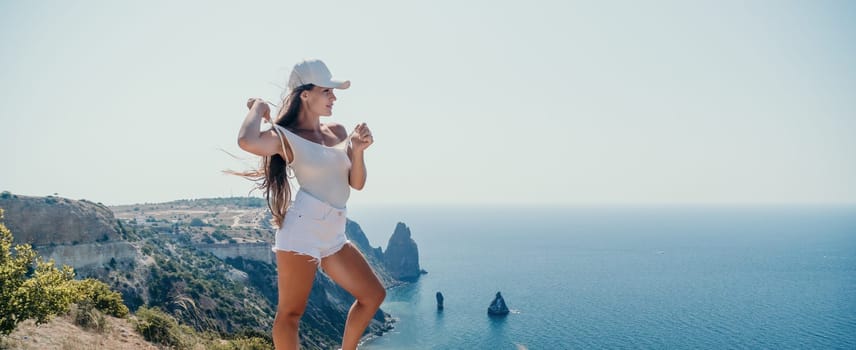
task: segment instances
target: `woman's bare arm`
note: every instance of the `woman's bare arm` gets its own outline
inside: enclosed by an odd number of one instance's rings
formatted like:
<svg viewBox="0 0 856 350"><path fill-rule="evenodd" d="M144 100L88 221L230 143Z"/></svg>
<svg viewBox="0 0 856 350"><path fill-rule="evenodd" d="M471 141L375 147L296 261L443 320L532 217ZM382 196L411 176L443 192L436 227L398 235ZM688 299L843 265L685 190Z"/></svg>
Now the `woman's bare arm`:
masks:
<svg viewBox="0 0 856 350"><path fill-rule="evenodd" d="M348 137L351 137L351 147L349 150L349 154L351 161L351 168L349 174L349 185L356 190L362 190L366 184L367 172L364 157L364 151L374 142L371 133L365 122L356 126L354 132Z"/></svg>
<svg viewBox="0 0 856 350"><path fill-rule="evenodd" d="M353 188L357 190L362 190L366 184L367 173L363 155L364 151L351 151L351 159L352 165L349 174L349 185Z"/></svg>
<svg viewBox="0 0 856 350"><path fill-rule="evenodd" d="M281 154L282 148L278 135L271 130L263 132L259 131L262 119L270 121L270 107L261 99L250 99L247 104L250 109L242 125L238 135L238 144L240 148L248 152L256 155L265 157L277 154Z"/></svg>

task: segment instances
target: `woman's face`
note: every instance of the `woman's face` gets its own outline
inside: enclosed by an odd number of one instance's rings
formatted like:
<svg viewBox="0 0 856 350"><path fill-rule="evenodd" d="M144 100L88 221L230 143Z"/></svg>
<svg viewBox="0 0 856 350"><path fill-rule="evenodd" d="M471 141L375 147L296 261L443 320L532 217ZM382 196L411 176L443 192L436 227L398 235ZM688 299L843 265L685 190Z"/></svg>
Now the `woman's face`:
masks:
<svg viewBox="0 0 856 350"><path fill-rule="evenodd" d="M332 108L336 98L332 88L328 88L315 86L310 90L303 93L307 95L303 101L304 105L308 112L322 116L332 116Z"/></svg>

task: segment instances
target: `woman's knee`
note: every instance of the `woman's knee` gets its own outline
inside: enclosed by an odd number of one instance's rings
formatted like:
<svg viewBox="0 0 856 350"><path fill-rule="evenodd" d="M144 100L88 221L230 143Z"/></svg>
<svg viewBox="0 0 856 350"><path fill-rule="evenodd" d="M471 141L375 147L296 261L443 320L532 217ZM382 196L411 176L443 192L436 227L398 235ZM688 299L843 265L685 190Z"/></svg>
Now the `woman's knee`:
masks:
<svg viewBox="0 0 856 350"><path fill-rule="evenodd" d="M358 298L359 302L370 307L379 308L385 299L386 295L386 290L381 287L366 295L361 298Z"/></svg>
<svg viewBox="0 0 856 350"><path fill-rule="evenodd" d="M381 287L378 294L380 303L381 303L385 300L386 296L386 290L382 287Z"/></svg>
<svg viewBox="0 0 856 350"><path fill-rule="evenodd" d="M299 322L303 315L303 311L282 309L278 309L275 318L274 323L279 327L290 327L297 328Z"/></svg>

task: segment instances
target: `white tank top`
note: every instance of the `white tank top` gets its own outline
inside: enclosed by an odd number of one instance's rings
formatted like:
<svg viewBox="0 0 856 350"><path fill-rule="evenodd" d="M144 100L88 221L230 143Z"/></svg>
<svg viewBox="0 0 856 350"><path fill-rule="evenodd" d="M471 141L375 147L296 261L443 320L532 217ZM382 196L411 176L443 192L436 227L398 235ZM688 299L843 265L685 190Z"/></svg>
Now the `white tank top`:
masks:
<svg viewBox="0 0 856 350"><path fill-rule="evenodd" d="M279 125L274 124L282 141L283 135L287 139L292 151L293 160L286 159L286 163L293 171L301 190L335 207L344 209L350 193L349 174L351 162L347 154L347 149L350 138L332 146L325 146L308 140L290 131Z"/></svg>

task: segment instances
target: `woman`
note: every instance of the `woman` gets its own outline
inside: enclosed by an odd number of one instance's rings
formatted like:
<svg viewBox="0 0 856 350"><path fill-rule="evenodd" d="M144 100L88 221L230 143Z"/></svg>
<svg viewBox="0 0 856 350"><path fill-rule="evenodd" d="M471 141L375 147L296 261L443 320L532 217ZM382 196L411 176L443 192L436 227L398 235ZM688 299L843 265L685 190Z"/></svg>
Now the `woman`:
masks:
<svg viewBox="0 0 856 350"><path fill-rule="evenodd" d="M239 132L238 143L242 149L262 157L262 166L258 171L240 174L259 181L259 188L263 190L277 227L273 249L276 255L279 293L277 312L273 328L273 338L276 350L299 348L298 327L319 265L330 278L356 298L348 313L342 341L342 350L355 349L362 335L385 297L385 290L359 250L348 241L345 235L346 204L351 188L361 191L367 178L363 152L374 142L366 123L358 124L350 135L340 123L320 123L320 116L332 116L332 108L336 98L333 89L347 89L351 82L334 80L326 65L321 60L304 60L293 67L288 84L288 92L281 105L271 129L260 132L261 119L270 122L270 108L263 99L251 98L247 103L249 111ZM295 176L300 188L292 203L289 178Z"/></svg>

